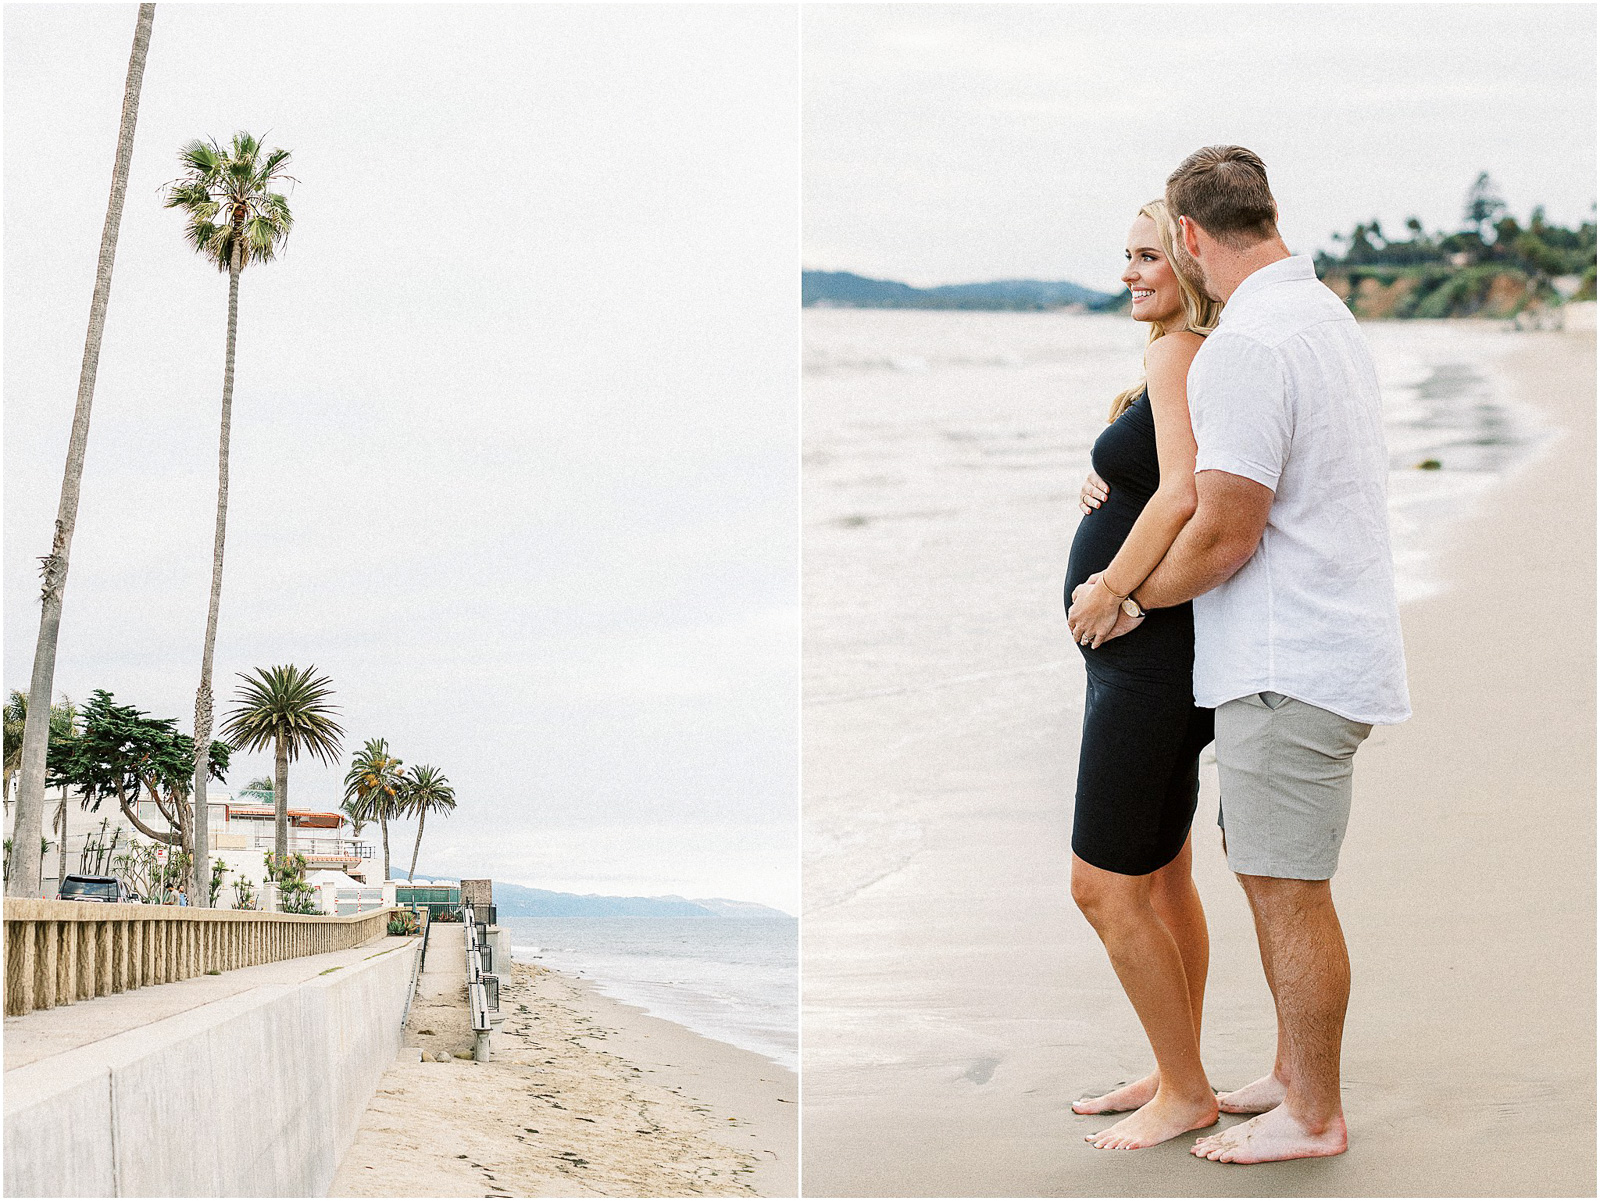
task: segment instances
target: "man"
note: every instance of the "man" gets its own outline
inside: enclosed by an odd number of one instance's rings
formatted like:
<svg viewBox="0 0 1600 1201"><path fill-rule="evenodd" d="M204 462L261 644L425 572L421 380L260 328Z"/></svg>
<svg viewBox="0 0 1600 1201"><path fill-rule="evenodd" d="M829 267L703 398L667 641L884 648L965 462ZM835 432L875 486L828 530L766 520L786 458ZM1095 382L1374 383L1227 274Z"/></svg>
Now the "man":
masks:
<svg viewBox="0 0 1600 1201"><path fill-rule="evenodd" d="M1220 1099L1222 1110L1259 1116L1195 1143L1194 1154L1216 1161L1250 1163L1339 1154L1348 1144L1339 1091L1339 1055L1349 987L1349 961L1329 889L1349 813L1353 756L1373 724L1401 722L1410 715L1386 514L1387 464L1376 375L1369 350L1346 307L1316 279L1310 258L1290 255L1276 229L1277 208L1260 158L1239 146L1213 146L1190 155L1167 180L1166 201L1196 272L1225 307L1219 325L1196 355L1187 379L1196 443L1197 510L1158 567L1136 591L1116 633L1133 628L1141 611L1194 600L1196 704L1214 708L1224 848L1250 904L1278 1020L1277 1056L1270 1074Z"/></svg>

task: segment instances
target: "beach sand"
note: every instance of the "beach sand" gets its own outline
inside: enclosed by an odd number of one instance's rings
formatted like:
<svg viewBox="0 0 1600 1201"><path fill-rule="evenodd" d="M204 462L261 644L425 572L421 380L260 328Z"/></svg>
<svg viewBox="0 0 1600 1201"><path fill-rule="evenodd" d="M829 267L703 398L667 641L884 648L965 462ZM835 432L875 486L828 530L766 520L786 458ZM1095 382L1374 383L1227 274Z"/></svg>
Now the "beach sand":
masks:
<svg viewBox="0 0 1600 1201"><path fill-rule="evenodd" d="M1485 323L1485 336L1521 339L1499 369L1560 434L1448 530L1437 566L1449 589L1402 610L1415 718L1375 732L1358 757L1354 813L1335 890L1355 975L1344 1048L1345 1103L1352 1149L1342 1157L1244 1168L1195 1160L1187 1138L1141 1152L1096 1152L1081 1137L1116 1120L1074 1116L1069 1103L1149 1070L1149 1048L1096 938L1068 899L1068 832L1079 725L1064 696L1065 632L1020 643L989 594L1058 582L1066 547L1006 529L1031 518L1018 502L995 503L989 529L973 524L921 538L900 564L912 581L878 570L873 581L911 633L894 642L871 625L878 608L860 602L862 637L845 648L888 669L987 637L999 647L985 663L975 652L916 687L840 690L826 672L811 674L805 710L807 805L859 804L855 839L892 848L892 868L852 888L808 894L804 955L805 1188L810 1196L1593 1196L1595 1191L1595 342L1593 334L1505 334ZM1196 877L1210 917L1213 956L1203 1051L1215 1085L1237 1088L1270 1066L1275 1026L1244 899L1223 860L1216 828L1216 769L1206 767L1196 827ZM847 818L813 829L807 849L853 853ZM1028 580L1012 565L1019 550L1059 556ZM846 604L825 589L808 596L808 622ZM819 540L824 558L844 554L833 535Z"/></svg>
<svg viewBox="0 0 1600 1201"><path fill-rule="evenodd" d="M794 1074L752 1053L709 1039L598 994L585 983L541 967L517 964L502 979L501 1014L488 1063L454 1057L473 1045L459 970L443 979L455 959L432 947L429 966L408 1020L405 1046L422 1048L424 1062L397 1062L385 1075L330 1191L331 1196L460 1197L499 1196L792 1196L796 1190L797 1083ZM452 1054L450 1062L433 1061L436 1052Z"/></svg>

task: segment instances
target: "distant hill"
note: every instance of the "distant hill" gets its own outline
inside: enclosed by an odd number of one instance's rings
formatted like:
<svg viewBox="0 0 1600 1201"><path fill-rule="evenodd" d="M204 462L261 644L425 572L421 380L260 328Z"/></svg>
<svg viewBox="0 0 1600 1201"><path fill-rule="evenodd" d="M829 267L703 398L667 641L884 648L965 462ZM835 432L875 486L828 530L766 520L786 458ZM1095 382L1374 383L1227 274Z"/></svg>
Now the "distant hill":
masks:
<svg viewBox="0 0 1600 1201"><path fill-rule="evenodd" d="M498 917L693 917L743 919L768 919L789 917L781 911L751 902L720 899L687 899L675 896L645 897L625 897L555 892L495 881L493 885L494 900ZM418 879L459 881L455 877L418 872Z"/></svg>
<svg viewBox="0 0 1600 1201"><path fill-rule="evenodd" d="M847 272L802 271L802 304L806 307L825 307L1029 311L1056 309L1079 305L1091 310L1114 306L1122 300L1121 294L1108 294L1065 281L1012 280L919 288L895 281L873 279Z"/></svg>

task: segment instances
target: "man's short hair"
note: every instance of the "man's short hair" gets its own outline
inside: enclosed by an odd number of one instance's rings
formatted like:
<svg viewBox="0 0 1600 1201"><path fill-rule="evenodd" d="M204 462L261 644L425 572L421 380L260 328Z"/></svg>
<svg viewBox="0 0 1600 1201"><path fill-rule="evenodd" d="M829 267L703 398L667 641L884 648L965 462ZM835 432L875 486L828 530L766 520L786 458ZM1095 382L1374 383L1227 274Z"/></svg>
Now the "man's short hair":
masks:
<svg viewBox="0 0 1600 1201"><path fill-rule="evenodd" d="M1167 179L1165 199L1174 223L1181 216L1189 218L1216 239L1237 249L1244 249L1276 234L1277 207L1268 184L1265 165L1256 154L1238 145L1207 146L1189 155Z"/></svg>

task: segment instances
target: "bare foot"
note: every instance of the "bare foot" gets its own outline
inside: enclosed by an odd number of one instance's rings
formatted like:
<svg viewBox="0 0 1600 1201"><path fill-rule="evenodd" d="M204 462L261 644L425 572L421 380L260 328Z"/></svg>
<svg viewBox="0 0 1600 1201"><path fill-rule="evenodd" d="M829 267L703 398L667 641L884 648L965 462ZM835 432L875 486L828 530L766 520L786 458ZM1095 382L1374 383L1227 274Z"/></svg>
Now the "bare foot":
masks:
<svg viewBox="0 0 1600 1201"><path fill-rule="evenodd" d="M1096 1134L1086 1135L1085 1139L1098 1149L1136 1149L1154 1146L1183 1134L1214 1125L1218 1119L1218 1110L1214 1098L1209 1094L1203 1099L1189 1101L1172 1098L1159 1091L1154 1099L1116 1124Z"/></svg>
<svg viewBox="0 0 1600 1201"><path fill-rule="evenodd" d="M1347 1131L1342 1115L1337 1115L1319 1132L1314 1132L1289 1114L1285 1106L1280 1106L1217 1134L1198 1139L1192 1150L1193 1155L1218 1162L1248 1164L1337 1155L1347 1150Z"/></svg>
<svg viewBox="0 0 1600 1201"><path fill-rule="evenodd" d="M1219 1107L1222 1112L1238 1114L1258 1114L1267 1112L1282 1103L1286 1093L1286 1085L1274 1074L1269 1074L1237 1090L1218 1094Z"/></svg>
<svg viewBox="0 0 1600 1201"><path fill-rule="evenodd" d="M1083 1115L1107 1114L1135 1110L1147 1104L1155 1097L1159 1084L1159 1072L1153 1072L1142 1079L1122 1086L1099 1097L1085 1098L1073 1103L1071 1107L1073 1112Z"/></svg>

